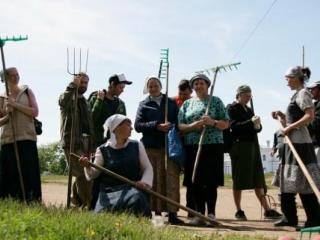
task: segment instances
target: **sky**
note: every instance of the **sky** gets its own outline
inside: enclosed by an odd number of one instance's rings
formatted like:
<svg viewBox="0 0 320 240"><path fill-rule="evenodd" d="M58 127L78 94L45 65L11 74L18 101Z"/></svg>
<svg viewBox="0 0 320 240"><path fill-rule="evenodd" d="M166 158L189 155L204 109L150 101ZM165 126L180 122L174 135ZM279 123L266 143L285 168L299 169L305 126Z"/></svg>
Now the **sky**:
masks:
<svg viewBox="0 0 320 240"><path fill-rule="evenodd" d="M299 1L295 0L261 0L257 1L247 0L236 1L226 0L164 0L158 1L136 0L93 0L89 1L81 0L1 0L0 37L16 35L28 35L28 40L19 42L7 42L4 47L6 67L15 66L20 71L20 84L27 84L35 93L40 110L39 118L43 123L43 133L38 139L39 145L60 141L60 111L58 105L58 98L72 79L67 72L67 48L85 51L89 48L89 57L87 73L90 77L89 87L86 96L93 91L107 87L109 77L116 73L124 73L133 84L126 87L124 92L120 97L126 104L128 116L134 121L138 105L146 96L142 93L146 76L158 74L161 48L169 48L169 82L168 86L169 96L176 95L178 82L184 78L190 79L197 71L235 62L241 62L237 71L219 72L214 90L214 95L220 97L225 105L234 101L237 87L243 84L249 85L252 89L255 114L261 117L263 129L259 136L260 145L266 146L268 140L272 142L274 132L279 128L279 124L271 118L271 111L278 110L284 111L293 93L287 85L284 75L289 67L302 64L302 46L305 46L305 64L312 72L309 84L320 79L320 35L318 25L320 21L320 2L316 0ZM133 131L132 137L137 139L141 136ZM0 91L4 91L4 85L0 85ZM271 5L272 7L268 14L264 17ZM163 93L166 87L163 83ZM78 56L75 62L79 63Z"/></svg>

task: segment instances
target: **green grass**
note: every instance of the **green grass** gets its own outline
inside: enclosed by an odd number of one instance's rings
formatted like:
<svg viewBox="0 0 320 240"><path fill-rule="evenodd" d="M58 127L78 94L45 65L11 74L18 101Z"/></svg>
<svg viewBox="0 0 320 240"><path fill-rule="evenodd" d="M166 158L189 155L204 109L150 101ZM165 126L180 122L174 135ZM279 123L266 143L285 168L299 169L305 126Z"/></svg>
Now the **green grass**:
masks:
<svg viewBox="0 0 320 240"><path fill-rule="evenodd" d="M44 176L41 176L41 182L44 183L54 183L63 184L67 184L68 180L68 176L64 175L48 175Z"/></svg>
<svg viewBox="0 0 320 240"><path fill-rule="evenodd" d="M194 231L168 226L157 228L153 227L149 220L144 218L136 218L132 216L124 214L117 215L115 214L97 214L76 210L68 210L61 208L32 205L27 206L10 200L0 201L0 233L1 239L16 239L55 240L62 239L66 240L77 239L100 239L111 240L115 239L119 240L126 239L140 240L145 239L182 239L197 239L202 240L216 239L220 240L224 239L229 240L248 240L255 239L262 240L271 239L261 236L251 236L235 234L226 234L222 235L217 232L213 234L205 233L198 233Z"/></svg>
<svg viewBox="0 0 320 240"><path fill-rule="evenodd" d="M276 189L278 188L271 185L271 184L274 174L275 173L266 173L265 175L265 179L267 186L268 189ZM231 189L232 187L232 176L229 174L225 174L224 177L224 186L223 188ZM182 188L183 178L183 174L181 174L180 177L180 185Z"/></svg>

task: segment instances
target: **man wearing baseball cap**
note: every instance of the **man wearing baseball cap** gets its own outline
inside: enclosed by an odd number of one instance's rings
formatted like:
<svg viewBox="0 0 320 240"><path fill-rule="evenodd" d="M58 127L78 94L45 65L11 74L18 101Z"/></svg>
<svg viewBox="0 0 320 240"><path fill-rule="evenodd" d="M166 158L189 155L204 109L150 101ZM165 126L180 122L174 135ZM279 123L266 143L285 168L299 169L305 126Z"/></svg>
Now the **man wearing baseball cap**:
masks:
<svg viewBox="0 0 320 240"><path fill-rule="evenodd" d="M104 89L91 93L89 97L89 103L91 107L95 133L95 139L98 146L104 142L108 136L104 135L104 131L103 126L104 122L111 116L116 113L126 115L126 109L124 103L119 97L124 90L125 86L133 83L127 80L124 74L113 74L109 79L109 83L108 90Z"/></svg>
<svg viewBox="0 0 320 240"><path fill-rule="evenodd" d="M105 133L103 126L106 120L111 116L115 114L119 114L126 115L126 111L125 104L119 97L122 92L123 92L126 85L131 85L132 81L128 81L124 74L114 74L108 79L109 83L108 90L104 89L91 93L88 100L92 111L92 117L93 121L96 146L97 147L104 143L110 137L110 133ZM99 189L99 178L94 180L94 183L92 193L92 197L91 208L94 207L98 197Z"/></svg>

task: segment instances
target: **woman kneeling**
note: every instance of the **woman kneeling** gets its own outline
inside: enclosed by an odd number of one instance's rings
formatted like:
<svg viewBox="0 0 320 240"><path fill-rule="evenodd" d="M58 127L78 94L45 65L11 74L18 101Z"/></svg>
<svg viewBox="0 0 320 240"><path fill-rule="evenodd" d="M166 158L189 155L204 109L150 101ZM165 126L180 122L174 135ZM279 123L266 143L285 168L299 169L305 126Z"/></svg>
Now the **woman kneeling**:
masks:
<svg viewBox="0 0 320 240"><path fill-rule="evenodd" d="M129 139L132 129L132 124L130 119L120 114L116 114L107 119L104 125L105 131L109 130L111 134L110 139L96 150L94 163L110 170L133 181L139 186L146 188L151 188L153 179L153 170L148 158L144 147L142 143ZM149 199L147 194L133 187L110 176L104 175L99 176L100 173L99 171L89 165L87 158L81 157L79 161L82 166L85 167L85 174L87 179L90 180L97 177L101 178L99 197L95 207L95 212L110 211L130 212L138 216L151 217L151 212L149 204Z"/></svg>

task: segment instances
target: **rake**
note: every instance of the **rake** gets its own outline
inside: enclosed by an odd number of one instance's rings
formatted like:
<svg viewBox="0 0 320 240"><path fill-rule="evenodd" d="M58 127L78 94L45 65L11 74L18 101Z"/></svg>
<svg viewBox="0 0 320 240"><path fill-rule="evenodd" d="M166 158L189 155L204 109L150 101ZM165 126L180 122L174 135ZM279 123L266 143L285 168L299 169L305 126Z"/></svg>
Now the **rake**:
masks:
<svg viewBox="0 0 320 240"><path fill-rule="evenodd" d="M23 200L25 203L26 201L26 196L21 168L21 164L20 157L18 152L18 148L16 140L15 128L13 122L13 115L11 111L9 114L12 132L13 134L13 143L18 173L19 177L19 181L21 189ZM22 37L21 35L18 37L14 36L12 37L0 38L0 44L1 54L3 73L3 80L5 83L6 95L9 96L9 91L8 84L6 76L6 66L5 61L4 52L3 48L6 42L11 41L17 42L18 41L23 41L28 39L28 36Z"/></svg>
<svg viewBox="0 0 320 240"><path fill-rule="evenodd" d="M158 76L161 82L161 80L167 81L166 82L165 102L165 111L164 115L165 123L169 122L168 121L168 92L169 72L169 49L167 48L165 49L161 49L160 52L160 67ZM165 169L167 169L168 153L168 144L167 133L165 133Z"/></svg>
<svg viewBox="0 0 320 240"><path fill-rule="evenodd" d="M203 215L200 213L194 210L184 206L177 202L161 194L150 189L136 184L136 182L129 179L110 170L99 165L95 164L90 161L88 161L89 166L98 170L102 173L121 181L152 195L155 197L160 199L189 213L200 218L201 219L211 224L212 227L219 228L224 228L236 231L241 231L241 228L235 227L232 226L227 224L227 225L222 223L222 222L215 220ZM69 154L76 158L72 159L78 161L81 157L75 153L71 153Z"/></svg>
<svg viewBox="0 0 320 240"><path fill-rule="evenodd" d="M234 63L218 66L213 68L207 69L200 71L195 72L198 73L210 75L210 71L212 71L214 73L213 82L210 91L210 96L208 102L208 104L206 108L205 115L208 115L211 104L211 100L212 98L215 85L218 72L222 70L227 71L231 71L235 69L239 69L236 67L241 63L240 62ZM206 126L204 126L201 133L198 145L198 148L194 165L192 176L192 182L194 183L197 169L199 162L199 158L202 150L202 146L206 132Z"/></svg>

